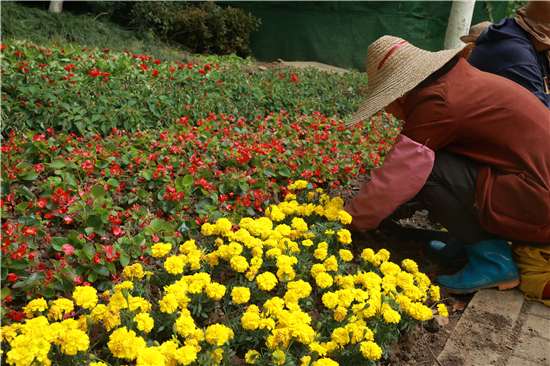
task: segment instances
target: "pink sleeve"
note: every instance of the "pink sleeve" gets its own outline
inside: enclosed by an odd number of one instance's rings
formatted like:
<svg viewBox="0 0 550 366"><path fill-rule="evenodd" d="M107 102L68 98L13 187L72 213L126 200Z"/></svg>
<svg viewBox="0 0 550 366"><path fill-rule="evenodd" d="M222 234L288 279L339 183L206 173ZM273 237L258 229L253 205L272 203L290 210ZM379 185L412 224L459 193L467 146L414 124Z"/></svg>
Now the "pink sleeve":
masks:
<svg viewBox="0 0 550 366"><path fill-rule="evenodd" d="M391 150L387 154L382 166L371 171L371 178L363 183L358 194L346 202L345 209L353 218L352 223L347 227L351 230L361 232L376 229L382 220L387 217L400 205L411 199L421 190L433 168L435 153L430 149L400 134Z"/></svg>

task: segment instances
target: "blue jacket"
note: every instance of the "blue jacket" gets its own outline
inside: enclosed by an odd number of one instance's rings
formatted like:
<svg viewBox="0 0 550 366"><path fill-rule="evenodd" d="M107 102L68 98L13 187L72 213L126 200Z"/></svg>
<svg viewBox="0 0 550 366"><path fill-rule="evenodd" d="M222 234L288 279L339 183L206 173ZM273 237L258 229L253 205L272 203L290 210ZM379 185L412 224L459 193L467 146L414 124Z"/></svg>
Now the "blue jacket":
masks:
<svg viewBox="0 0 550 366"><path fill-rule="evenodd" d="M530 91L550 109L550 70L549 61L544 52L537 51L530 40L527 32L517 24L514 18L505 18L498 24L493 24L480 35L476 41L477 45L474 49L468 61L473 66L480 70L505 77L521 85Z"/></svg>

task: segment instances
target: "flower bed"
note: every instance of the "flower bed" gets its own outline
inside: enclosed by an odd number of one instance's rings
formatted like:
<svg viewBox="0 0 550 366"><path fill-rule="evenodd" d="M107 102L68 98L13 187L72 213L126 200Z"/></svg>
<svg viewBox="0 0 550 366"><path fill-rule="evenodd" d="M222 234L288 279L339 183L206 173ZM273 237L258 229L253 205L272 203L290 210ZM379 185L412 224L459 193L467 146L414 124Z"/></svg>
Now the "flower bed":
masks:
<svg viewBox="0 0 550 366"><path fill-rule="evenodd" d="M5 353L8 364L23 365L25 359L45 360L81 363L90 355L100 365L106 362L111 365L136 361L136 365L188 364L230 364L233 356L243 358L249 363L260 365L278 364L333 365L354 363L374 364L398 337L400 330L411 330L415 323L431 319L432 311L422 303L429 298L439 301L439 288L430 284L428 277L420 272L413 261L405 260L400 266L389 261L390 253L384 250L375 253L367 247L357 259L350 250L351 234L344 227L352 218L342 210L343 200L322 194L322 188L312 192L304 180L290 185L284 202L270 207L262 219L243 218L236 229L228 219L222 218L215 223L202 225L202 241L189 240L175 246L170 243L157 243L152 248L152 256L161 258L162 266L153 272L144 271L140 263L125 267L123 273L124 281L100 295L92 286L77 286L72 295L73 300L59 299L49 304L42 298L33 300L23 309L28 319L23 326L18 324L2 327L3 341L9 343ZM95 329L94 344L90 343L90 332ZM80 314L63 320L65 314ZM155 286L160 293L151 292ZM445 316L444 305L440 309Z"/></svg>

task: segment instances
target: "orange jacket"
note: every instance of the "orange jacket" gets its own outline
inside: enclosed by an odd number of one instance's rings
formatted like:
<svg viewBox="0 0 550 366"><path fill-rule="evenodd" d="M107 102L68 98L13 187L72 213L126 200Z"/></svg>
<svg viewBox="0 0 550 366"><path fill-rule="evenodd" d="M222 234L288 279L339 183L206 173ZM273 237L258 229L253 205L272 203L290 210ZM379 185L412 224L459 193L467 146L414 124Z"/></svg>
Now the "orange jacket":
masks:
<svg viewBox="0 0 550 366"><path fill-rule="evenodd" d="M536 242L550 242L550 110L528 90L505 78L477 70L462 58L453 69L426 88L409 93L404 104L405 123L402 133L418 143L424 144L434 151L444 149L452 153L463 155L483 164L478 174L476 192L481 224L488 231L513 239Z"/></svg>

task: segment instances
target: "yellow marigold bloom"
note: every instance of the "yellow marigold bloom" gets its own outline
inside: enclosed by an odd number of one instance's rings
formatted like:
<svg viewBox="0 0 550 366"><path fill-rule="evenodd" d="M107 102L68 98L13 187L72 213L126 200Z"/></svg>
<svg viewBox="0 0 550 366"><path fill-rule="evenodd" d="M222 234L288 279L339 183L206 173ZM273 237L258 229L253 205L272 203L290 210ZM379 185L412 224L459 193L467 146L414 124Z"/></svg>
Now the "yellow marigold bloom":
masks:
<svg viewBox="0 0 550 366"><path fill-rule="evenodd" d="M138 329L145 332L146 333L148 333L153 329L154 325L154 320L150 316L148 313L138 313L133 319L137 324Z"/></svg>
<svg viewBox="0 0 550 366"><path fill-rule="evenodd" d="M326 257L328 253L326 249L316 249L314 252L314 257L319 260L324 260Z"/></svg>
<svg viewBox="0 0 550 366"><path fill-rule="evenodd" d="M348 312L347 308L340 306L338 306L334 311L333 318L337 321L341 322L344 321L346 316Z"/></svg>
<svg viewBox="0 0 550 366"><path fill-rule="evenodd" d="M209 236L219 234L219 228L216 227L216 226L209 223L204 223L201 227L201 233L206 236Z"/></svg>
<svg viewBox="0 0 550 366"><path fill-rule="evenodd" d="M331 205L326 205L328 206L325 206L324 215L328 221L334 221L338 220L339 208Z"/></svg>
<svg viewBox="0 0 550 366"><path fill-rule="evenodd" d="M411 274L401 271L396 277L398 286L404 289L410 286L414 286L414 278Z"/></svg>
<svg viewBox="0 0 550 366"><path fill-rule="evenodd" d="M312 240L306 239L307 240L303 240L301 243L303 246L308 247L312 246L314 244Z"/></svg>
<svg viewBox="0 0 550 366"><path fill-rule="evenodd" d="M165 366L165 358L158 347L150 347L148 348L144 348L138 351L138 354L136 362L136 366Z"/></svg>
<svg viewBox="0 0 550 366"><path fill-rule="evenodd" d="M186 263L185 264L185 259L186 257L182 255L177 255L167 258L164 264L164 267L168 273L170 273L176 275L183 273L183 270Z"/></svg>
<svg viewBox="0 0 550 366"><path fill-rule="evenodd" d="M9 364L19 366L24 366L41 363L51 364L51 362L47 356L52 345L44 339L25 334L21 334L12 340L11 345L10 343L11 350L6 353L7 358L6 361Z"/></svg>
<svg viewBox="0 0 550 366"><path fill-rule="evenodd" d="M340 210L338 214L338 218L341 223L345 225L349 225L352 221L352 217L350 214L343 210Z"/></svg>
<svg viewBox="0 0 550 366"><path fill-rule="evenodd" d="M0 334L2 342L6 342L11 343L12 340L18 335L17 333L17 329L19 329L19 324L15 324L3 326L1 328Z"/></svg>
<svg viewBox="0 0 550 366"><path fill-rule="evenodd" d="M59 339L60 340L61 350L64 354L71 355L76 355L78 351L86 351L89 346L89 339L86 333L79 329L67 329L64 333Z"/></svg>
<svg viewBox="0 0 550 366"><path fill-rule="evenodd" d="M117 292L110 298L109 307L114 310L119 311L119 310L128 308L128 302L126 298L123 293L119 292ZM130 298L130 295L127 297Z"/></svg>
<svg viewBox="0 0 550 366"><path fill-rule="evenodd" d="M243 304L249 301L250 297L250 289L245 287L234 287L231 294L233 301L238 304Z"/></svg>
<svg viewBox="0 0 550 366"><path fill-rule="evenodd" d="M161 312L169 314L173 313L178 307L178 302L175 295L172 293L167 293L159 303Z"/></svg>
<svg viewBox="0 0 550 366"><path fill-rule="evenodd" d="M312 288L310 284L309 283L302 280L297 280L299 281L289 282L287 286L288 289L293 291L297 294L299 298L305 298L309 296L312 290Z"/></svg>
<svg viewBox="0 0 550 366"><path fill-rule="evenodd" d="M321 357L325 356L327 353L327 349L318 342L314 341L309 344L309 348L312 353L315 352Z"/></svg>
<svg viewBox="0 0 550 366"><path fill-rule="evenodd" d="M321 358L314 362L312 366L338 366L339 364L335 361L331 359L327 358Z"/></svg>
<svg viewBox="0 0 550 366"><path fill-rule="evenodd" d="M324 272L318 274L315 278L316 284L320 287L324 289L329 287L333 285L333 279L328 273Z"/></svg>
<svg viewBox="0 0 550 366"><path fill-rule="evenodd" d="M243 246L237 242L231 242L228 246L227 251L228 249L228 258L226 259L225 257L224 259L229 260L232 258L241 254L243 250Z"/></svg>
<svg viewBox="0 0 550 366"><path fill-rule="evenodd" d="M304 180L297 180L297 181L290 185L288 187L289 190L302 190L307 188L308 182Z"/></svg>
<svg viewBox="0 0 550 366"><path fill-rule="evenodd" d="M129 281L125 281L120 284L116 285L115 286L115 293L118 292L120 292L125 289L128 290L133 290L134 287L133 282Z"/></svg>
<svg viewBox="0 0 550 366"><path fill-rule="evenodd" d="M33 317L35 312L40 312L44 311L48 308L48 304L44 298L39 298L37 299L31 300L27 306L23 307L23 310L28 318L32 318Z"/></svg>
<svg viewBox="0 0 550 366"><path fill-rule="evenodd" d="M386 323L397 323L401 320L401 316L397 311L393 310L389 304L385 302L382 306L382 314Z"/></svg>
<svg viewBox="0 0 550 366"><path fill-rule="evenodd" d="M101 362L93 362L88 365L90 366L108 366L105 363Z"/></svg>
<svg viewBox="0 0 550 366"><path fill-rule="evenodd" d="M430 288L429 293L430 291L430 298L434 301L439 301L440 299L440 290L439 286L433 285Z"/></svg>
<svg viewBox="0 0 550 366"><path fill-rule="evenodd" d="M273 330L275 327L275 321L271 318L262 318L260 322L260 329L264 329Z"/></svg>
<svg viewBox="0 0 550 366"><path fill-rule="evenodd" d="M323 304L328 308L331 309L335 308L338 304L338 297L336 293L330 292L325 292L327 293L323 294L322 299Z"/></svg>
<svg viewBox="0 0 550 366"><path fill-rule="evenodd" d="M300 366L309 366L311 361L311 356L304 356L300 359L301 363Z"/></svg>
<svg viewBox="0 0 550 366"><path fill-rule="evenodd" d="M215 300L219 300L224 296L226 291L226 287L225 286L218 283L213 282L205 286L205 291L208 297Z"/></svg>
<svg viewBox="0 0 550 366"><path fill-rule="evenodd" d="M97 322L102 321L105 314L107 310L107 306L102 304L99 304L92 310L91 315L94 323L99 323Z"/></svg>
<svg viewBox="0 0 550 366"><path fill-rule="evenodd" d="M278 281L276 277L273 273L269 272L264 272L256 277L256 281L259 288L264 291L270 291L276 286Z"/></svg>
<svg viewBox="0 0 550 366"><path fill-rule="evenodd" d="M176 356L175 357L178 364L189 365L195 361L197 357L197 349L194 347L189 345L185 345L177 350L176 352Z"/></svg>
<svg viewBox="0 0 550 366"><path fill-rule="evenodd" d="M136 333L132 330L128 330L125 326L114 331L110 336L107 345L109 349L114 356L118 358L125 358L133 360L138 356L138 351L146 347L146 343L144 339L136 336Z"/></svg>
<svg viewBox="0 0 550 366"><path fill-rule="evenodd" d="M323 264L319 263L313 265L310 272L313 278L315 278L321 273L327 272L326 271L326 269Z"/></svg>
<svg viewBox="0 0 550 366"><path fill-rule="evenodd" d="M423 290L428 290L430 286L431 282L428 276L423 273L419 272L416 272L414 275L415 282L416 282L418 287Z"/></svg>
<svg viewBox="0 0 550 366"><path fill-rule="evenodd" d="M348 262L352 260L353 260L353 255L351 252L351 251L344 249L340 249L339 252L340 257L344 262Z"/></svg>
<svg viewBox="0 0 550 366"><path fill-rule="evenodd" d="M337 233L338 237L338 241L343 244L349 244L352 242L351 233L349 230L345 229L342 229Z"/></svg>
<svg viewBox="0 0 550 366"><path fill-rule="evenodd" d="M433 316L431 309L424 305L420 303L418 303L412 302L414 303L410 303L410 304L406 310L409 315L415 319L421 321L426 321L432 318Z"/></svg>
<svg viewBox="0 0 550 366"><path fill-rule="evenodd" d="M278 222L283 220L287 217L286 216L277 206L271 206L269 212L269 218L274 221ZM266 211L266 215L268 215L267 210Z"/></svg>
<svg viewBox="0 0 550 366"><path fill-rule="evenodd" d="M151 309L151 305L146 299L139 297L133 297L129 298L129 310L131 311L135 311L139 308L141 312L149 312Z"/></svg>
<svg viewBox="0 0 550 366"><path fill-rule="evenodd" d="M157 243L151 247L151 252L153 257L158 258L159 258L163 257L170 252L172 248L172 244L170 243Z"/></svg>
<svg viewBox="0 0 550 366"><path fill-rule="evenodd" d="M450 314L448 314L447 306L446 308L445 304L437 304L438 314L444 317L446 317Z"/></svg>
<svg viewBox="0 0 550 366"><path fill-rule="evenodd" d="M333 254L332 256L328 258L324 261L324 265L328 272L329 271L338 271L338 263L335 256Z"/></svg>
<svg viewBox="0 0 550 366"><path fill-rule="evenodd" d="M296 195L290 193L286 195L284 200L288 202L289 201L296 200Z"/></svg>
<svg viewBox="0 0 550 366"><path fill-rule="evenodd" d="M96 289L90 286L77 286L73 293L73 298L77 305L78 305L85 309L92 309L97 304L98 298Z"/></svg>
<svg viewBox="0 0 550 366"><path fill-rule="evenodd" d="M216 225L219 229L220 233L225 236L226 233L230 231L233 225L232 224L227 218L221 218L216 221Z"/></svg>
<svg viewBox="0 0 550 366"><path fill-rule="evenodd" d="M284 351L280 350L276 350L272 355L273 362L277 365L281 365L284 364L286 359Z"/></svg>
<svg viewBox="0 0 550 366"><path fill-rule="evenodd" d="M234 335L232 329L220 324L213 324L208 327L205 332L205 339L209 344L221 346L225 344L228 340L233 339Z"/></svg>
<svg viewBox="0 0 550 366"><path fill-rule="evenodd" d="M193 319L190 315L184 314L183 311L181 315L176 321L176 325L178 334L185 338L190 337L188 336L193 335L196 329L196 325Z"/></svg>
<svg viewBox="0 0 550 366"><path fill-rule="evenodd" d="M131 280L135 277L139 280L140 280L144 277L145 273L144 273L142 265L140 263L136 263L131 266L128 266L124 268L122 273L124 278L127 279Z"/></svg>
<svg viewBox="0 0 550 366"><path fill-rule="evenodd" d="M418 272L418 267L417 263L410 259L406 259L402 261L401 266L408 272L414 274Z"/></svg>
<svg viewBox="0 0 550 366"><path fill-rule="evenodd" d="M342 327L338 328L334 329L331 335L331 339L337 343L341 346L347 345L350 341L349 331Z"/></svg>
<svg viewBox="0 0 550 366"><path fill-rule="evenodd" d="M259 352L258 352L254 350L249 350L245 355L245 361L250 364L254 364L256 360L260 355Z"/></svg>
<svg viewBox="0 0 550 366"><path fill-rule="evenodd" d="M314 192L310 192L306 195L306 199L309 201L313 200L313 199L315 195L315 193Z"/></svg>
<svg viewBox="0 0 550 366"><path fill-rule="evenodd" d="M104 313L103 318L103 323L108 332L109 331L122 324L121 323L120 311L111 309L107 306L107 311Z"/></svg>
<svg viewBox="0 0 550 366"><path fill-rule="evenodd" d="M298 218L296 217L292 219L292 222L291 227L302 233L307 231L308 230L308 226L306 222L301 218Z"/></svg>
<svg viewBox="0 0 550 366"><path fill-rule="evenodd" d="M242 317L241 319L241 323L243 328L249 330L254 330L258 328L260 324L260 318L259 314L249 312L245 312Z"/></svg>
<svg viewBox="0 0 550 366"><path fill-rule="evenodd" d="M230 264L233 269L238 272L241 273L245 272L248 269L249 265L245 257L241 256L235 256L230 260Z"/></svg>
<svg viewBox="0 0 550 366"><path fill-rule="evenodd" d="M69 313L74 310L74 301L67 299L62 298L55 300L50 308L47 316L49 320L53 319L56 320L60 320L63 318L63 314Z"/></svg>
<svg viewBox="0 0 550 366"><path fill-rule="evenodd" d="M379 359L381 357L382 353L382 349L375 342L371 341L365 341L367 342L362 342L360 346L360 350L362 354L364 357L374 361Z"/></svg>

